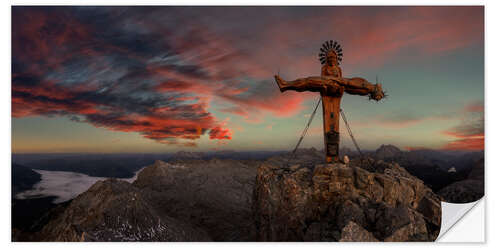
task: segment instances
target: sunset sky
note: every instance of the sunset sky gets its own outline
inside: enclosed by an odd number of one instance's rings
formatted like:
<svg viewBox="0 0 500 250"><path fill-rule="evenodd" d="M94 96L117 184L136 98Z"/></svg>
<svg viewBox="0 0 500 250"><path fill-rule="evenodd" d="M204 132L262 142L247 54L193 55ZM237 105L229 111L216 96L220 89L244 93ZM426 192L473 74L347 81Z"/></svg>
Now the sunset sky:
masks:
<svg viewBox="0 0 500 250"><path fill-rule="evenodd" d="M319 49L324 40L336 40L342 45L344 57L340 65L345 77L362 77L374 83L377 76L389 96L380 102L369 101L367 97L344 95L342 105L361 149L374 149L383 144L392 144L407 150L422 148L453 150L482 150L484 146L484 7L119 7L12 7L12 152L17 153L72 152L157 152L231 150L291 150L295 145L320 94L309 92L280 92L272 76L278 73L286 80L320 75ZM302 146L323 149L322 118L320 109ZM353 148L344 126L341 124L341 145Z"/></svg>

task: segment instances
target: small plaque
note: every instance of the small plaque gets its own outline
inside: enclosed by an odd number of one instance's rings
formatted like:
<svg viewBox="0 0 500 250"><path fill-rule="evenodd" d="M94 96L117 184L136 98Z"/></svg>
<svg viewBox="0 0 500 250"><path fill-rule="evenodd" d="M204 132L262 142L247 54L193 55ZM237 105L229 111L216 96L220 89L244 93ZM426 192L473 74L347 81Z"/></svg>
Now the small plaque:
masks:
<svg viewBox="0 0 500 250"><path fill-rule="evenodd" d="M327 151L327 155L330 156L338 156L339 148L339 133L335 131L330 131L325 134Z"/></svg>

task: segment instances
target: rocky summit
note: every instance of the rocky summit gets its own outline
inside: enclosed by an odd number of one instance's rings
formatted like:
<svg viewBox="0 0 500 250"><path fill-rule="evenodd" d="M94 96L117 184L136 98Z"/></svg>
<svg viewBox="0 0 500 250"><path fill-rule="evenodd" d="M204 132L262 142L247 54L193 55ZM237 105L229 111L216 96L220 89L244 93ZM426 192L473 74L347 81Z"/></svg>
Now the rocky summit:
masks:
<svg viewBox="0 0 500 250"><path fill-rule="evenodd" d="M211 159L213 160L192 160L174 164L158 161L142 170L134 183L111 179L100 181L74 199L47 224L29 241L226 241L251 241L255 239L254 225L251 208L253 186L258 165L251 161L244 163L240 161Z"/></svg>
<svg viewBox="0 0 500 250"><path fill-rule="evenodd" d="M193 228L192 226L168 216L162 211L157 209L152 205L154 202L145 198L141 190L127 182L114 179L109 179L104 181L99 181L88 190L74 199L62 213L44 227L34 240L53 241L194 241L209 241L210 239L204 231Z"/></svg>
<svg viewBox="0 0 500 250"><path fill-rule="evenodd" d="M18 240L27 241L433 241L439 233L441 213L440 200L424 182L413 176L397 164L363 157L354 158L347 164L327 164L317 163L320 155L310 153L316 150L306 150L290 161L288 156L273 157L266 161L219 159L204 160L194 159L167 162L159 161L144 168L133 183L112 179L97 182L84 193L51 211L41 229L34 233L20 232L13 237ZM292 163L291 167L285 167L288 162Z"/></svg>
<svg viewBox="0 0 500 250"><path fill-rule="evenodd" d="M312 167L296 165L286 169L269 162L262 164L257 171L253 197L253 209L258 241L433 241L439 235L441 210L439 197L421 181L396 164L391 164L380 161L364 160L362 161L352 161L349 165L341 164L318 164Z"/></svg>

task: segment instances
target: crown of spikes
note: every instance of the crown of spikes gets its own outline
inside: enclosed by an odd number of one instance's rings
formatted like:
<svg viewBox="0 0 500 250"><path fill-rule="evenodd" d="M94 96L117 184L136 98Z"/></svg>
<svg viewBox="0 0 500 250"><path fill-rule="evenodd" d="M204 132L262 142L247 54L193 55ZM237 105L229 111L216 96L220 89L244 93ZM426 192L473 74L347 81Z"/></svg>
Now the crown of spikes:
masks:
<svg viewBox="0 0 500 250"><path fill-rule="evenodd" d="M327 54L330 50L334 51L337 55L338 62L339 64L341 63L343 54L342 53L342 49L339 43L338 44L336 40L335 42L331 40L323 43L322 47L320 49L319 59L322 65L326 63L326 58Z"/></svg>

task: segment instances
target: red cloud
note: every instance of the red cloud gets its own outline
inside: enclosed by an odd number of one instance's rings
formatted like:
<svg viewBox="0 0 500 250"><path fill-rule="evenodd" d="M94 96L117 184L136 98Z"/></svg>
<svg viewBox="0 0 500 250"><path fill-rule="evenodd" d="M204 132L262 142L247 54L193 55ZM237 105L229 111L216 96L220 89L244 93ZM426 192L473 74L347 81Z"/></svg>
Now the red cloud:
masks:
<svg viewBox="0 0 500 250"><path fill-rule="evenodd" d="M484 150L484 135L481 135L483 136L464 138L466 139L459 139L449 143L444 146L443 145L443 149L448 150L456 150L473 151Z"/></svg>
<svg viewBox="0 0 500 250"><path fill-rule="evenodd" d="M479 112L484 113L484 104L482 103L470 103L472 104L468 104L464 109L465 112Z"/></svg>
<svg viewBox="0 0 500 250"><path fill-rule="evenodd" d="M84 20L82 15L73 15L74 8L29 8L15 7L13 11L13 62L12 85L12 117L68 115L73 121L87 122L95 126L115 131L140 133L143 137L162 143L195 146L194 141L210 131L210 139L231 140L231 132L207 110L211 94L219 85L201 84L200 79L211 78L197 65L188 65L148 63L160 51L172 52L167 46L167 41L158 41L159 34L141 35L146 41L138 41L130 30L122 31L121 20L114 20L118 26L111 28L115 35L111 36L103 35L102 27L94 25L93 20ZM231 94L243 93L243 89L233 89ZM112 16L108 16L110 24L114 26ZM166 92L161 96L157 91Z"/></svg>
<svg viewBox="0 0 500 250"><path fill-rule="evenodd" d="M266 96L266 93L254 93L251 95L244 98L232 96L233 95L223 95L222 97L227 100L242 107L246 107L248 109L238 108L227 109L223 111L228 111L236 114L240 114L248 117L248 111L254 111L254 112L258 110L271 112L278 117L287 117L296 114L302 110L302 105L303 101L307 99L311 94L297 93L288 93L282 95L278 93L271 95Z"/></svg>
<svg viewBox="0 0 500 250"><path fill-rule="evenodd" d="M141 134L146 138L152 139L161 143L172 144L178 144L186 146L195 146L194 142L179 142L178 139L193 140L197 139L209 130L210 139L225 140L231 140L231 131L218 122L207 110L207 104L203 98L195 99L195 103L188 104L181 101L176 102L176 106L166 106L149 108L144 114L124 110L120 103L107 102L107 99L116 97L103 95L93 99L84 99L89 95L95 95L95 91L84 91L76 88L72 90L50 83L41 83L28 87L14 79L12 91L12 117L21 117L43 115L80 115L86 118L83 122L88 122L93 125L115 131L130 132L136 132ZM190 115L185 117L186 113Z"/></svg>
<svg viewBox="0 0 500 250"><path fill-rule="evenodd" d="M449 150L463 150L467 151L472 150L484 150L484 132L480 131L476 131L478 128L467 128L461 127L459 128L453 128L452 130L444 131L443 130L443 134L453 137L455 140L444 145L442 149Z"/></svg>
<svg viewBox="0 0 500 250"><path fill-rule="evenodd" d="M75 99L76 92L63 88L58 87L54 84L50 82L42 82L32 86L27 86L15 81L14 79L12 87L12 116L17 117L32 116L42 114L72 113L83 114L93 114L98 112L96 109L96 104L88 101Z"/></svg>
<svg viewBox="0 0 500 250"><path fill-rule="evenodd" d="M209 133L210 137L210 139L220 139L218 140L224 139L228 139L228 140L232 139L232 133L229 129L225 129L220 127L214 127L216 128L212 128Z"/></svg>
<svg viewBox="0 0 500 250"><path fill-rule="evenodd" d="M87 41L91 40L91 32L86 25L79 22L68 13L60 12L49 14L38 11L33 11L21 8L13 9L12 20L13 25L12 32L12 53L18 61L36 62L44 60L45 64L31 63L23 65L29 68L32 73L42 74L46 72L47 68L57 70L63 62L75 56L75 52L66 45L75 41ZM31 39L26 38L27 33Z"/></svg>

